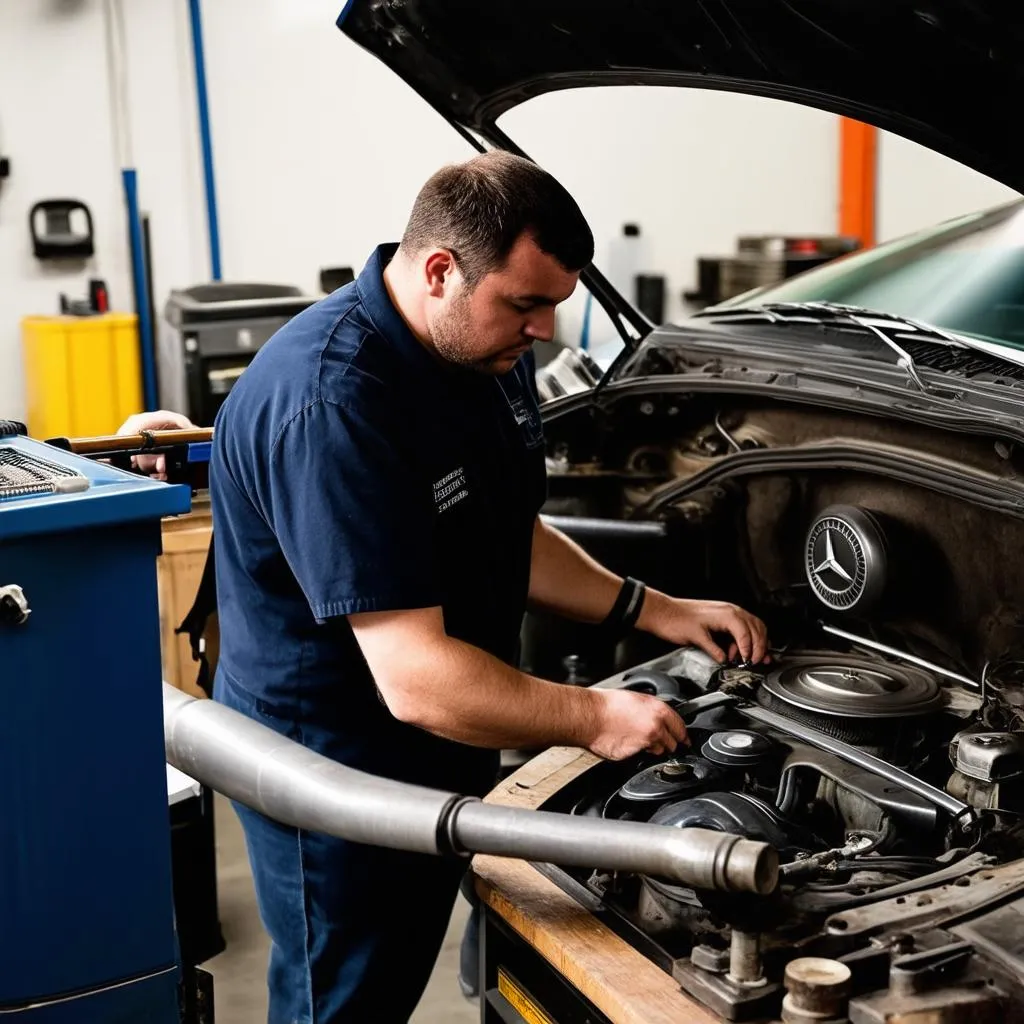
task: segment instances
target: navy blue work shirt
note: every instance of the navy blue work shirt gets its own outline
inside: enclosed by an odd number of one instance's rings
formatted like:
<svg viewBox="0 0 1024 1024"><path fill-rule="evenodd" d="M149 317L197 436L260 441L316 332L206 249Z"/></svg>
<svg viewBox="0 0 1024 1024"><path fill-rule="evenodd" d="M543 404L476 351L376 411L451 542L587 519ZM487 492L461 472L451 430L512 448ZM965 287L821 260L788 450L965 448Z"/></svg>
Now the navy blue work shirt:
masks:
<svg viewBox="0 0 1024 1024"><path fill-rule="evenodd" d="M513 664L528 593L533 524L546 495L543 440L530 352L506 375L494 377L441 362L416 340L390 300L382 275L396 245L377 248L357 279L294 317L261 349L232 389L217 417L210 469L221 646L216 688L228 688L237 707L250 700L256 713L295 739L353 767L430 786L480 794L492 786L497 769L497 754L434 736L395 720L380 697L345 616L351 613L442 606L446 632ZM447 683L441 674L435 681L439 696Z"/></svg>

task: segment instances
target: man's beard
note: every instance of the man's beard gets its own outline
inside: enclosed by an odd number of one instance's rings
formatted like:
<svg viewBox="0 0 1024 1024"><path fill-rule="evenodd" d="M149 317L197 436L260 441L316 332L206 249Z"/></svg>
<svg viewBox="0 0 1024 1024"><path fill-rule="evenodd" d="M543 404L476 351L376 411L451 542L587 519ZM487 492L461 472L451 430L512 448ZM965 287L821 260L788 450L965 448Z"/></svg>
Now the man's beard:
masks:
<svg viewBox="0 0 1024 1024"><path fill-rule="evenodd" d="M473 348L469 309L469 295L462 293L451 299L446 310L435 315L429 326L431 344L439 356L449 363L478 372L493 375L501 375L511 368L499 364L508 357L507 350L481 358Z"/></svg>

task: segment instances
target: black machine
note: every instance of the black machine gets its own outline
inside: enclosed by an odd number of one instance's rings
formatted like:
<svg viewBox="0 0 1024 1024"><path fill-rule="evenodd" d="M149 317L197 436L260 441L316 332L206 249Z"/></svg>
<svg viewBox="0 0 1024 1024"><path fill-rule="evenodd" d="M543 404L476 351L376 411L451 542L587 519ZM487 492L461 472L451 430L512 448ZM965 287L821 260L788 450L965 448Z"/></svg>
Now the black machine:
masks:
<svg viewBox="0 0 1024 1024"><path fill-rule="evenodd" d="M165 307L165 318L176 331L175 363L182 366L182 379L177 382L184 391L184 411L195 424L206 427L212 426L217 412L235 382L263 344L292 317L314 303L317 299L294 286L257 283L213 282L171 292ZM169 407L181 407L181 402L167 401Z"/></svg>
<svg viewBox="0 0 1024 1024"><path fill-rule="evenodd" d="M858 240L841 236L743 236L738 239L736 253L728 256L698 256L696 271L697 287L683 296L686 301L700 308L717 304L755 290L773 285L858 250L861 246Z"/></svg>

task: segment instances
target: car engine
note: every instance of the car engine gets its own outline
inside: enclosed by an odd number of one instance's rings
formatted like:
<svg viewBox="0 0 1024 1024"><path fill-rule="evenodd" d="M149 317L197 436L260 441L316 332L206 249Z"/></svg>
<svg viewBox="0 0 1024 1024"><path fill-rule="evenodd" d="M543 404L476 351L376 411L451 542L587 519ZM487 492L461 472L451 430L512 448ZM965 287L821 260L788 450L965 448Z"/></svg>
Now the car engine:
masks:
<svg viewBox="0 0 1024 1024"><path fill-rule="evenodd" d="M718 664L695 648L667 649L642 638L603 645L595 631L557 628L535 616L523 636L526 663L576 682L641 690L672 704L687 721L690 743L670 756L598 763L542 805L565 813L721 830L769 843L781 853L782 884L771 898L697 892L657 878L550 869L564 885L597 897L612 927L673 975L687 993L726 1020L775 1018L785 995L785 1020L931 1021L1017 1019L1024 983L1024 581L1013 567L1024 531L1019 512L1001 513L969 493L972 474L1017 477L1016 455L988 442L904 424L880 423L840 413L739 404L728 411L663 395L636 401L608 415L627 421L601 432L571 416L550 425L551 519L606 561L671 593L734 600L766 619L772 644L771 664ZM873 447L877 464L861 469L805 459L802 468L784 465L778 451ZM949 470L945 486L926 486L902 473L907 454L925 463L941 453ZM818 961L817 981L792 976Z"/></svg>

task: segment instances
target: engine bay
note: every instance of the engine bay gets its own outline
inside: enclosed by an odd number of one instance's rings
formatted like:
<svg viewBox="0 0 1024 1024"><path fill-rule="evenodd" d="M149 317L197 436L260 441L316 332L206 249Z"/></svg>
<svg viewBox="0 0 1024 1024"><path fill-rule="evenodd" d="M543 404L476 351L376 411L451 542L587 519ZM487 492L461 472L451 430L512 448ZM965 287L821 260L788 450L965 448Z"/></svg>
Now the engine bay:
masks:
<svg viewBox="0 0 1024 1024"><path fill-rule="evenodd" d="M572 408L547 423L549 497L544 511L616 571L636 576L669 593L733 601L757 613L768 624L774 645L791 650L816 645L817 624L823 617L913 655L979 680L986 664L990 678L1011 686L1024 662L1024 581L1014 559L1024 544L1024 452L1013 442L953 429L941 430L907 420L755 399L666 392L620 398L599 410L587 405ZM626 665L619 661L593 660L590 679L603 678ZM602 523L601 531L576 533L578 522ZM808 573L807 559L814 557L822 572ZM634 664L648 653L641 648L630 652ZM560 642L583 648L591 638ZM585 663L595 652L575 651Z"/></svg>
<svg viewBox="0 0 1024 1024"><path fill-rule="evenodd" d="M547 512L572 533L574 518L604 525L581 528L575 536L608 564L675 594L733 600L765 618L773 645L771 665L718 665L697 649L664 650L641 639L603 648L592 632L527 633L526 658L556 646L569 681L641 690L672 704L687 721L690 743L671 756L598 763L542 805L562 813L719 830L771 844L781 854L781 885L772 897L698 892L657 878L545 867L566 888L580 887L599 900L617 932L672 974L686 992L725 1020L775 1018L788 985L787 963L815 957L843 976L851 1020L928 1019L1010 1019L1024 992L1024 581L1014 565L1024 533L1019 507L999 510L972 481L1017 488L1018 468L1015 447L978 437L843 413L738 402L725 411L695 397L664 395L621 402L616 410L567 416L548 426L551 494ZM942 459L946 479L929 482L906 469ZM841 453L872 451L876 463L849 467ZM782 452L840 453L838 458L779 460Z"/></svg>
<svg viewBox="0 0 1024 1024"><path fill-rule="evenodd" d="M668 756L599 763L542 806L563 813L722 831L769 843L780 853L781 885L772 897L702 892L653 877L549 869L585 888L612 912L620 933L674 975L685 991L727 1020L758 1019L779 1002L786 963L808 957L858 963L875 953L869 992L888 991L884 978L898 958L954 947L956 966L921 982L919 996L961 1004L948 988L963 989L976 1011L999 1007L1009 990L1024 981L1024 949L1019 938L1002 985L986 982L983 1001L971 982L972 950L945 927L968 916L984 916L989 901L980 893L995 884L1002 899L1024 889L1024 735L985 727L980 689L965 696L956 680L865 648L858 650L819 649L783 654L770 666L718 666L699 650L682 648L596 685L636 689L670 702L688 721L689 745Z"/></svg>

